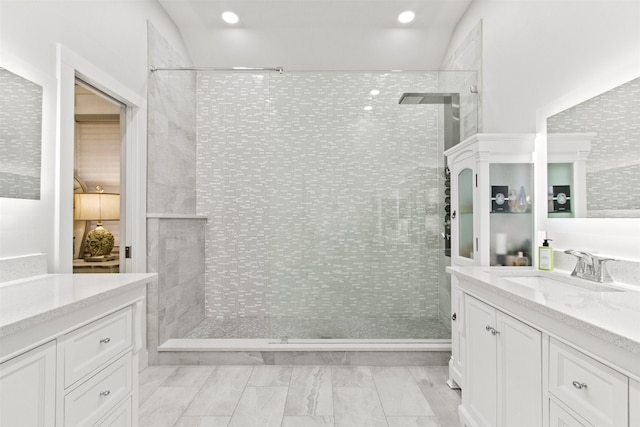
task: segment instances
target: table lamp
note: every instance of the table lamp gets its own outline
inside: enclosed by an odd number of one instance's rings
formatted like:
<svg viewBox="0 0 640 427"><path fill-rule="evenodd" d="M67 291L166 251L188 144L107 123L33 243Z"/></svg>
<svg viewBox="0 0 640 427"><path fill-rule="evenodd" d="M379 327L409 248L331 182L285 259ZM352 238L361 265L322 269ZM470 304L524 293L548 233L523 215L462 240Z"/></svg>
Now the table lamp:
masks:
<svg viewBox="0 0 640 427"><path fill-rule="evenodd" d="M86 249L90 255L84 261L93 262L105 261L105 256L109 255L114 245L114 236L102 225L102 221L119 220L120 210L120 198L119 194L97 192L99 193L78 193L74 194L74 220L97 221L97 227L88 233L85 242Z"/></svg>

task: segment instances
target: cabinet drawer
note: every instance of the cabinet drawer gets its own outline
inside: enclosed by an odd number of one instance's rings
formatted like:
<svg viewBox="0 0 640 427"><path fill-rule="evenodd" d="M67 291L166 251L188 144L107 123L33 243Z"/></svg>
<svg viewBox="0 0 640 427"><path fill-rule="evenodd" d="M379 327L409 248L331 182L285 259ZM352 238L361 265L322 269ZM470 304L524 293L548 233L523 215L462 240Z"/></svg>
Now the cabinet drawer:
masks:
<svg viewBox="0 0 640 427"><path fill-rule="evenodd" d="M616 427L628 425L628 378L616 371L564 344L551 338L549 350L549 391L557 398L577 413L581 414L587 421L597 426L609 426Z"/></svg>
<svg viewBox="0 0 640 427"><path fill-rule="evenodd" d="M132 389L132 355L128 353L66 395L64 399L64 425L68 427L75 426L90 426L105 415L130 393Z"/></svg>
<svg viewBox="0 0 640 427"><path fill-rule="evenodd" d="M563 409L555 402L551 398L550 403L550 420L549 427L589 427L591 426L586 426L580 422L570 414Z"/></svg>
<svg viewBox="0 0 640 427"><path fill-rule="evenodd" d="M130 397L120 404L106 417L97 423L95 427L132 427L132 398Z"/></svg>
<svg viewBox="0 0 640 427"><path fill-rule="evenodd" d="M132 318L131 309L128 307L89 324L65 336L65 369L64 373L65 379L65 388L71 385L87 374L98 368L110 359L130 346L132 342Z"/></svg>

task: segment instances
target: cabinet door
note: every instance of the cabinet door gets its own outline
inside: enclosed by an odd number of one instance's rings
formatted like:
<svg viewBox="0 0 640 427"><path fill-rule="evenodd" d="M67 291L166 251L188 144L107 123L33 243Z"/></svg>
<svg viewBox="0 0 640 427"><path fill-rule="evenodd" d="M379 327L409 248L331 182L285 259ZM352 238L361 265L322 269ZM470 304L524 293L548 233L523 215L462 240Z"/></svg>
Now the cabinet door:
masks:
<svg viewBox="0 0 640 427"><path fill-rule="evenodd" d="M449 368L449 374L450 378L449 385L453 388L457 387L462 388L463 376L463 365L462 361L464 356L464 341L463 337L464 333L463 294L459 288L456 277L451 276L451 311L452 315L451 320L452 352Z"/></svg>
<svg viewBox="0 0 640 427"><path fill-rule="evenodd" d="M465 376L463 398L463 404L473 419L477 422L479 426L496 427L497 415L497 356L496 335L491 334L491 329L495 329L496 313L495 309L484 303L466 294L465 299L465 323L466 341Z"/></svg>
<svg viewBox="0 0 640 427"><path fill-rule="evenodd" d="M452 205L451 209L452 239L452 263L455 265L473 265L475 258L475 219L474 215L475 195L475 173L473 169L473 163L467 161L457 165L455 169L452 169Z"/></svg>
<svg viewBox="0 0 640 427"><path fill-rule="evenodd" d="M497 310L496 320L497 340L498 392L497 406L498 420L497 425L503 427L517 426L522 427L538 427L542 425L542 404L543 400L541 383L542 375L542 341L541 332Z"/></svg>
<svg viewBox="0 0 640 427"><path fill-rule="evenodd" d="M630 387L629 394L629 409L630 407L629 416L629 423L630 427L640 427L640 382L634 380L630 380L629 387Z"/></svg>
<svg viewBox="0 0 640 427"><path fill-rule="evenodd" d="M24 354L0 364L0 426L23 427L42 427L55 425L55 368L56 350L55 341L51 341Z"/></svg>

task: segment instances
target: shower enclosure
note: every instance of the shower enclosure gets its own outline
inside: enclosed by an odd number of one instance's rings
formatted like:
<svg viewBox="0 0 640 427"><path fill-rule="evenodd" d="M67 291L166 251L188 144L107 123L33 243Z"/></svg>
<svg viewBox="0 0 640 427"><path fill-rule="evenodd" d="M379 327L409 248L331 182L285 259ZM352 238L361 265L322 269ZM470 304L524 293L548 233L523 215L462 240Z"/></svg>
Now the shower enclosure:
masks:
<svg viewBox="0 0 640 427"><path fill-rule="evenodd" d="M182 190L167 194L149 194L151 198L183 198L201 225L202 252L189 256L203 262L204 273L194 291L189 312L201 312L186 330L174 330L169 338L267 339L285 343L297 340L450 340L450 301L443 236L446 203L444 146L477 132L477 94L471 88L477 85L475 72L435 71L431 72L221 71L160 70L153 72L149 99L150 133L166 142L149 142L150 181L163 170L160 159L175 156L192 157L191 167L183 167L175 179L184 181ZM403 95L432 94L431 101L400 102ZM157 298L180 299L180 290L160 291Z"/></svg>

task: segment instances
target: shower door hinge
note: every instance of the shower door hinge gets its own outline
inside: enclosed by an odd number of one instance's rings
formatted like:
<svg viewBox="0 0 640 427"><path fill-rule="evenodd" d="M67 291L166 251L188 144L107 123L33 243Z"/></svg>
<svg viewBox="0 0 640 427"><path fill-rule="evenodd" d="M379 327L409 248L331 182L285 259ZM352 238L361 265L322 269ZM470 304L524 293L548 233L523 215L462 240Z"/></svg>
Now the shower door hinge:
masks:
<svg viewBox="0 0 640 427"><path fill-rule="evenodd" d="M125 258L131 258L131 246L125 246Z"/></svg>

